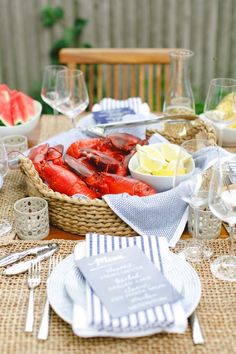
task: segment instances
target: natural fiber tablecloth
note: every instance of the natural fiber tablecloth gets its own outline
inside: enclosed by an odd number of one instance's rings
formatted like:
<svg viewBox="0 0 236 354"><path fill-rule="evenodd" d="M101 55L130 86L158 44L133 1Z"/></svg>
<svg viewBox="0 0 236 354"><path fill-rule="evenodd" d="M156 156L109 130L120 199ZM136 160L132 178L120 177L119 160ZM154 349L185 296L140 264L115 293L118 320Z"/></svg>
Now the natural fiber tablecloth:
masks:
<svg viewBox="0 0 236 354"><path fill-rule="evenodd" d="M192 344L190 326L183 335L169 334L159 334L148 337L128 339L100 338L83 339L74 335L70 327L53 312L51 316L50 334L47 341L40 341L35 338L39 327L45 292L45 283L41 284L35 291L36 311L36 319L33 333L24 333L25 317L29 293L26 283L27 274L12 276L5 276L0 273L0 308L1 312L0 329L0 354L73 354L77 353L90 354L152 354L156 353L165 354L217 353L222 354L235 353L236 333L236 283L230 283L214 279L209 270L209 261L205 262L195 266L201 279L202 285L202 296L198 311L205 339L205 344L196 346ZM0 251L0 256L11 251L21 250L33 245L39 244L46 241L32 243L24 241L14 241L7 244L2 244ZM76 241L57 240L60 245L60 253L64 258L73 251ZM228 252L228 240L223 240L208 241L213 247L216 255ZM47 272L47 261L43 261L42 266L42 273L44 280Z"/></svg>
<svg viewBox="0 0 236 354"><path fill-rule="evenodd" d="M24 177L22 173L18 170L10 170L7 175L4 179L4 183L2 189L0 189L0 221L6 219L12 225L12 229L11 233L7 234L8 235L2 237L3 241L14 239L16 234L15 230L14 219L14 212L13 208L14 204L17 200L26 197L26 189Z"/></svg>

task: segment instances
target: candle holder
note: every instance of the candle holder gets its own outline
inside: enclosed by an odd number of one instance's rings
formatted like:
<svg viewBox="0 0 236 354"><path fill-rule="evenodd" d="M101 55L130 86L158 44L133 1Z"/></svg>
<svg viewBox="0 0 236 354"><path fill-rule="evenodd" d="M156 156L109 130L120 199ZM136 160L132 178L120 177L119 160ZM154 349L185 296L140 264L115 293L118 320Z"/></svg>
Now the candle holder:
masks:
<svg viewBox="0 0 236 354"><path fill-rule="evenodd" d="M198 239L213 239L219 237L221 232L221 228L222 222L215 216L213 214L209 209L208 207L202 207L199 211L199 226ZM194 233L194 213L193 209L190 205L189 207L188 226L188 230L191 235L195 234Z"/></svg>
<svg viewBox="0 0 236 354"><path fill-rule="evenodd" d="M47 201L42 198L36 197L28 197L18 200L14 205L15 220L16 230L17 234L20 239L27 240L39 240L45 238L49 233L49 224L48 205Z"/></svg>
<svg viewBox="0 0 236 354"><path fill-rule="evenodd" d="M22 135L10 135L2 138L2 142L4 143L8 156L8 159L11 160L16 158L22 153L28 149L28 142L26 137Z"/></svg>

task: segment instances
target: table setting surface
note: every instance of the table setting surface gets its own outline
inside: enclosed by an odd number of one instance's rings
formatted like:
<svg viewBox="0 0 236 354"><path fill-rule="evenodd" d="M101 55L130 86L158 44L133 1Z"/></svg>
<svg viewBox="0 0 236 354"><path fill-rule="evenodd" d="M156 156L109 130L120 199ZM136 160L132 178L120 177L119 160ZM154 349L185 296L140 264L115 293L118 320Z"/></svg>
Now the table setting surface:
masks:
<svg viewBox="0 0 236 354"><path fill-rule="evenodd" d="M15 353L19 354L32 353L73 353L77 352L92 353L165 353L177 353L181 352L192 353L225 353L234 352L234 345L236 338L235 331L233 330L236 319L234 309L236 305L236 292L235 283L223 282L214 278L211 274L208 261L204 261L195 267L201 281L202 291L201 301L198 306L198 314L205 340L204 345L193 346L191 331L189 324L184 334L174 334L162 333L147 337L122 339L116 338L105 338L99 337L86 339L74 335L69 324L62 320L56 313L52 312L51 316L50 333L47 341L39 341L36 337L43 307L43 300L45 296L47 273L47 265L42 264L41 275L42 283L35 293L35 325L33 333L24 333L25 316L28 300L27 273L7 277L2 274L0 275L1 311L1 324L0 328L1 352L5 354ZM0 252L1 256L7 253L26 249L30 247L44 243L49 241L32 242L26 241L9 241L2 244ZM60 248L58 253L64 259L73 253L74 248L79 241L65 240L57 240ZM223 254L228 248L228 240L213 240L207 241L213 248L216 254ZM178 246L179 251L185 241L181 241Z"/></svg>
<svg viewBox="0 0 236 354"><path fill-rule="evenodd" d="M46 281L48 276L46 263L42 263L42 268L41 272L42 280L41 286L37 288L35 298L35 325L33 335L24 332L24 324L28 298L27 279L27 273L9 277L0 274L0 286L2 318L0 328L1 351L3 354L44 353L53 354L82 352L87 353L175 353L225 353L234 352L234 345L236 338L234 329L236 321L235 309L236 305L236 288L234 283L220 281L212 276L208 260L194 265L201 282L201 298L198 308L198 313L205 340L205 344L196 346L193 344L190 324L184 334L164 333L138 338L105 338L101 337L87 338L78 337L73 333L69 324L52 311L51 316L50 333L46 342L37 340L36 326L39 327L46 290ZM7 237L2 240L0 251L0 256L46 243L56 241L59 245L58 253L64 259L72 254L77 243L84 239L84 237L60 230L51 225L49 234L44 241L21 241L17 239L14 224L14 214L11 206L19 199L27 195L25 182L21 170L11 170L6 177L4 185L1 191L1 216L8 219L13 226L12 231ZM38 125L30 137L29 142L31 146L38 144L61 132L70 128L70 123L66 117L58 116L56 120L54 116L42 116ZM220 239L206 241L213 249L216 255L224 254L228 249L227 232L223 226ZM190 238L186 228L174 251L181 251L185 243L184 239Z"/></svg>

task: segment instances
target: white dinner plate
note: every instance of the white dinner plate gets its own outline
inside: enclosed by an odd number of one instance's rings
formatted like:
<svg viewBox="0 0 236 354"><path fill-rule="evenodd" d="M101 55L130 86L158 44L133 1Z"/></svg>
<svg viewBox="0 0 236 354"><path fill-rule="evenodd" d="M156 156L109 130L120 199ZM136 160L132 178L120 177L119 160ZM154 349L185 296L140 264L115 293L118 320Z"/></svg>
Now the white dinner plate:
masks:
<svg viewBox="0 0 236 354"><path fill-rule="evenodd" d="M73 307L80 306L82 310L80 314L86 314L85 290L85 286L82 281L76 270L76 266L74 260L74 256L71 255L66 258L54 269L49 278L47 284L47 291L50 304L54 311L65 321L73 325L73 330L78 336L85 337L111 336L114 337L137 337L151 335L160 332L160 329L156 328L125 333L118 333L102 331L98 331L94 328L88 327L84 319L78 319L77 324L73 323ZM163 260L163 266L166 270L165 275L167 278L178 291L182 291L183 296L184 296L182 304L186 314L188 317L195 310L200 300L201 294L201 285L200 280L196 272L190 264L176 255L171 253L171 257L167 260ZM76 246L76 250L75 252L76 258L84 256L85 242L79 242ZM76 302L74 306L73 300Z"/></svg>

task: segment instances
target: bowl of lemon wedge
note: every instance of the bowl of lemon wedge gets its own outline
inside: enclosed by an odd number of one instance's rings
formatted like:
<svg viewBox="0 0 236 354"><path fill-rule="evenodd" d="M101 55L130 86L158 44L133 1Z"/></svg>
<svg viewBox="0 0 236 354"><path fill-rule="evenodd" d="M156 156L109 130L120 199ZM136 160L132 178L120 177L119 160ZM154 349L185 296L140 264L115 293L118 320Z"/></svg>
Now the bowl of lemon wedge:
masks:
<svg viewBox="0 0 236 354"><path fill-rule="evenodd" d="M175 174L176 174L177 184L187 179L193 174L195 167L194 161L191 155L184 151L180 152L180 148L178 145L167 143L156 143L154 144L142 146L138 145L136 147L137 151L130 160L128 165L131 176L136 179L143 181L152 186L158 192L166 191L173 188ZM176 171L177 167L178 163L178 171Z"/></svg>

